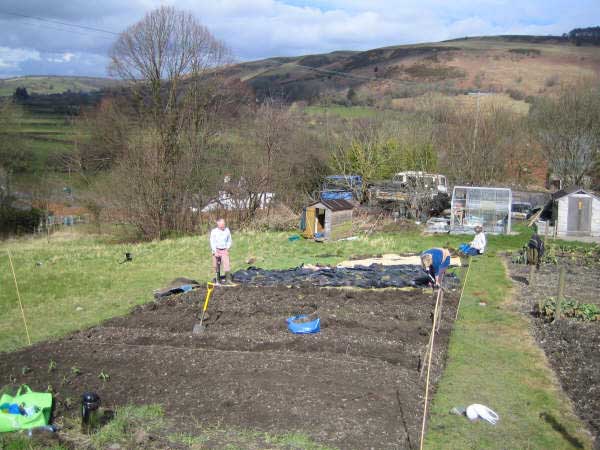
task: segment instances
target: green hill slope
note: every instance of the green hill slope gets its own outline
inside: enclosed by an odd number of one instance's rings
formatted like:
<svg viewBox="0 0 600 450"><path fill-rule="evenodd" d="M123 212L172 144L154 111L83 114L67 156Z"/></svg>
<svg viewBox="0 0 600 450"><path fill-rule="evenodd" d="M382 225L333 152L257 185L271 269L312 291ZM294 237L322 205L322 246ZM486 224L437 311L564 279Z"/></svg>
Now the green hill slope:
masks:
<svg viewBox="0 0 600 450"><path fill-rule="evenodd" d="M54 94L63 93L68 91L77 92L91 92L118 85L118 81L107 78L101 78L70 76L26 76L4 79L0 79L0 96L7 96L12 95L17 87L25 87L29 94Z"/></svg>

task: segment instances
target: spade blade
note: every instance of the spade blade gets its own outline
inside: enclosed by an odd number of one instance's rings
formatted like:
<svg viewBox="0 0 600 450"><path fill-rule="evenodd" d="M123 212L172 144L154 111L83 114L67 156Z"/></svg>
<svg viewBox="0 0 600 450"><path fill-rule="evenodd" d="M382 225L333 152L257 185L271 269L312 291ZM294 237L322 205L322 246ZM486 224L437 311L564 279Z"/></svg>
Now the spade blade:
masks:
<svg viewBox="0 0 600 450"><path fill-rule="evenodd" d="M193 334L201 334L205 331L206 327L202 324L200 323L198 323L194 325L193 330L192 329Z"/></svg>

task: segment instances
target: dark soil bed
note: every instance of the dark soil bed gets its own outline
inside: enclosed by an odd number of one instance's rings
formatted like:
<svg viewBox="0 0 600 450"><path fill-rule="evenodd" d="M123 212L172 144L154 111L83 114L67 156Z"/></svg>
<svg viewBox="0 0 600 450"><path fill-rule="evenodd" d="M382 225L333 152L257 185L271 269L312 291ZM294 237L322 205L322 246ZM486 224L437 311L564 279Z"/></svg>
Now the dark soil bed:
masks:
<svg viewBox="0 0 600 450"><path fill-rule="evenodd" d="M105 406L158 403L163 405L168 417L175 418L183 425L193 423L224 427L240 427L277 433L300 432L308 434L318 442L345 449L366 449L408 448L418 442L424 383L418 375L431 325L434 302L430 291L258 288L219 288L211 301L206 330L200 337L191 333L204 293L202 289L139 307L128 316L110 320L101 325L54 342L41 343L17 352L0 354L0 378L17 384L26 383L36 390L45 390L49 384L57 394L55 415L75 415L78 408L66 409L66 398L76 399L85 390L97 390ZM432 380L435 385L442 371L457 295L449 292L445 298L443 320L436 342ZM299 313L317 313L321 319L322 332L312 335L293 335L286 329L285 318ZM98 377L102 372L111 376L105 383ZM72 375L71 367L81 368L81 375ZM55 361L57 368L49 371L49 360ZM32 369L23 375L23 366Z"/></svg>
<svg viewBox="0 0 600 450"><path fill-rule="evenodd" d="M524 312L532 316L532 323L537 341L544 350L564 389L574 403L576 412L589 426L596 439L596 449L600 447L600 322L580 322L569 319L565 319L548 323L531 314L536 303L557 295L558 277L561 264L566 268L566 276L565 297L572 298L584 303L600 303L600 265L591 266L583 266L576 260L561 258L558 265L545 265L535 272L533 285L529 286L527 282L529 271L529 266L509 264L511 276L518 287L520 306Z"/></svg>

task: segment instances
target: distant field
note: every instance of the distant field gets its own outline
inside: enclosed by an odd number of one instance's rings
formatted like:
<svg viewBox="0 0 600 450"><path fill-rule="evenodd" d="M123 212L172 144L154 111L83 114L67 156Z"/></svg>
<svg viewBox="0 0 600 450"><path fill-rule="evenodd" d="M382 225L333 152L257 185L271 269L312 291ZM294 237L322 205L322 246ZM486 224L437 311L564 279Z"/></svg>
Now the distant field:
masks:
<svg viewBox="0 0 600 450"><path fill-rule="evenodd" d="M58 154L63 154L72 152L74 148L74 140L75 128L71 120L68 116L40 114L25 112L20 121L18 127L9 133L19 136L19 145L33 152L34 159L30 172L36 172L44 168L50 156Z"/></svg>
<svg viewBox="0 0 600 450"><path fill-rule="evenodd" d="M363 118L374 117L379 112L376 108L359 106L348 106L350 107L342 106L309 106L303 109L309 115L324 115L329 114L343 118Z"/></svg>
<svg viewBox="0 0 600 450"><path fill-rule="evenodd" d="M422 96L409 98L392 99L392 108L407 111L415 111L426 110L432 107L432 105L443 105L455 109L463 111L475 111L479 102L480 111L485 112L490 110L495 107L499 107L512 110L516 113L526 115L528 114L530 105L522 100L516 100L505 94L465 95L450 96L438 93L429 93Z"/></svg>
<svg viewBox="0 0 600 450"><path fill-rule="evenodd" d="M29 76L25 77L20 77L4 79L0 79L0 96L8 96L12 95L17 87L25 87L29 94L57 94L69 91L76 92L90 92L113 86L115 86L118 82L114 80L106 78L78 77L40 76L38 77Z"/></svg>

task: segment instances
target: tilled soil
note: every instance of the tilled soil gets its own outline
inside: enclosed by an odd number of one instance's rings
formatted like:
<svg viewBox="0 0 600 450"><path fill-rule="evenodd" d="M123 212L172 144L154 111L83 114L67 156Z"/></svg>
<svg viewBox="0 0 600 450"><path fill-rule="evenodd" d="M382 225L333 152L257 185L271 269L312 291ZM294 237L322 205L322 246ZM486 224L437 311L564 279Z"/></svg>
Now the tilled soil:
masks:
<svg viewBox="0 0 600 450"><path fill-rule="evenodd" d="M574 403L576 412L589 426L596 439L596 448L600 448L600 322L579 322L567 319L547 323L539 318L531 316L535 335L539 345L543 348L565 391ZM509 264L510 274L518 287L520 306L523 312L531 315L534 305L548 297L557 295L559 270L561 265L566 268L565 296L585 303L600 303L600 266L584 266L571 259L561 258L558 265L545 265L535 272L532 286L527 285L529 266Z"/></svg>
<svg viewBox="0 0 600 450"><path fill-rule="evenodd" d="M322 443L345 449L379 449L408 448L417 442L422 411L424 381L419 372L431 326L434 299L430 291L261 288L218 288L211 301L206 331L200 336L191 334L205 291L199 290L139 307L128 316L112 319L99 326L76 333L58 341L41 343L17 352L0 354L0 379L29 384L33 389L44 390L50 385L58 392L55 415L73 414L65 409L65 399L75 399L85 390L96 390L106 406L158 403L163 405L167 415L183 423L198 422L205 425L242 427L276 433L303 432ZM432 378L434 386L442 372L457 296L450 292L445 297L442 323L434 350ZM316 313L321 319L321 332L313 335L293 335L286 329L285 318L299 313ZM99 378L100 372L110 376L106 382ZM71 367L81 368L80 375L73 374ZM49 370L49 360L55 361L56 369ZM31 369L23 375L23 367Z"/></svg>

